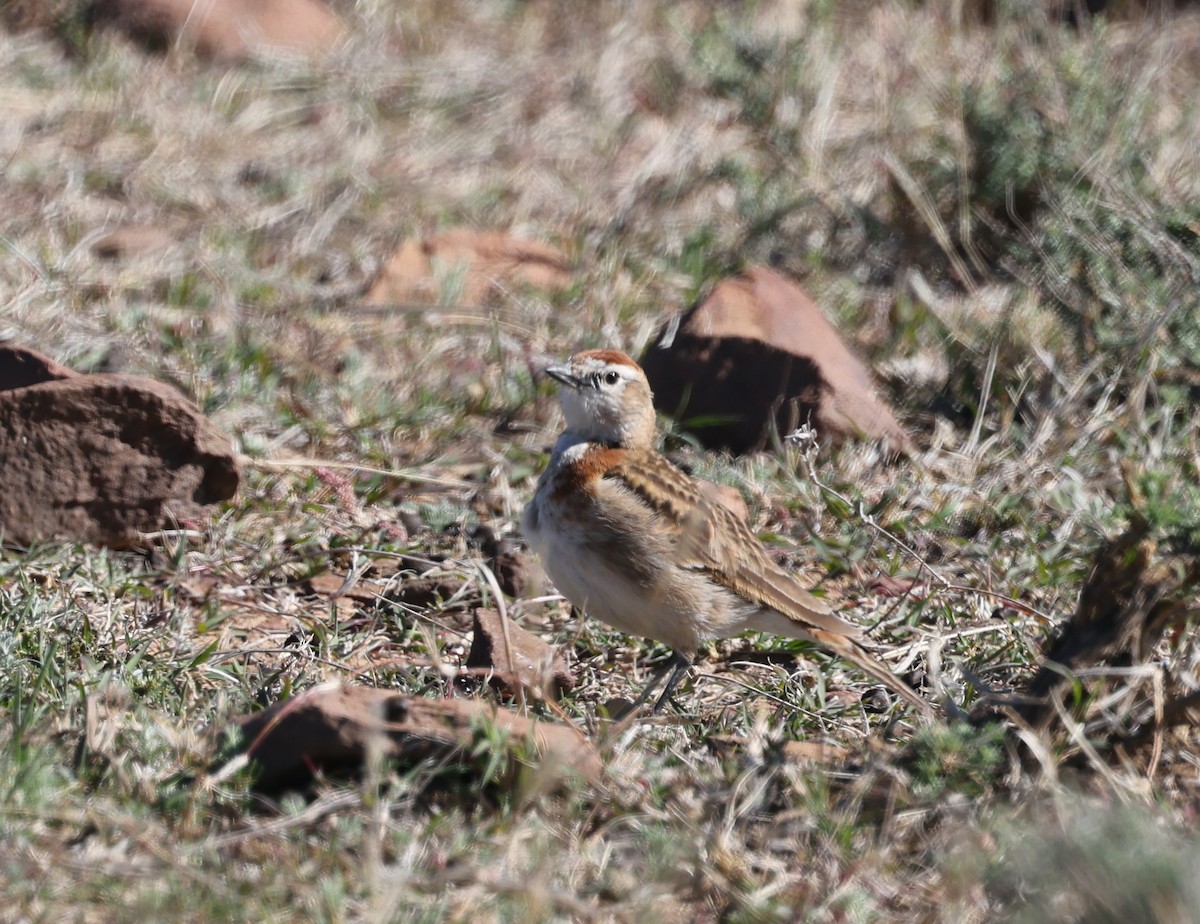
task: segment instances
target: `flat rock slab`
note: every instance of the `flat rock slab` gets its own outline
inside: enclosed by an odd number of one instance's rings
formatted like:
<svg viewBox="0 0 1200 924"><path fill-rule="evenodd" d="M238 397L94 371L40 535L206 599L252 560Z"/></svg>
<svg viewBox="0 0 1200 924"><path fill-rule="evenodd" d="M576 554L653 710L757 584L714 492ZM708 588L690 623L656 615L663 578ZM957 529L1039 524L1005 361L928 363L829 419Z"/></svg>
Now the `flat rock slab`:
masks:
<svg viewBox="0 0 1200 924"><path fill-rule="evenodd" d="M21 546L57 538L123 547L129 545L142 532L170 528L205 515L203 507L233 497L239 482L238 464L230 442L189 402L172 387L146 378L122 375L79 375L47 361L39 365L36 353L21 351L0 357L0 380L19 382L40 376L61 376L0 391L0 465L5 489L0 494L0 539Z"/></svg>
<svg viewBox="0 0 1200 924"><path fill-rule="evenodd" d="M91 249L93 254L102 259L114 260L128 258L150 256L164 252L175 244L175 238L165 229L149 225L123 225L106 232L94 242Z"/></svg>
<svg viewBox="0 0 1200 924"><path fill-rule="evenodd" d="M500 612L487 608L479 608L474 611L473 641L466 662L467 667L487 674L491 685L502 692L514 694L520 689L552 697L574 688L575 682L561 653L544 641L508 619L507 638Z"/></svg>
<svg viewBox="0 0 1200 924"><path fill-rule="evenodd" d="M340 21L329 8L316 0L128 0L96 0L92 14L96 22L111 25L155 47L168 47L178 41L191 46L202 56L219 60L235 62L278 53L321 55L335 47L345 32Z"/></svg>
<svg viewBox="0 0 1200 924"><path fill-rule="evenodd" d="M891 452L911 453L913 443L886 402L875 393L868 368L849 350L814 301L796 284L768 268L756 266L741 276L723 281L645 352L641 362L654 392L656 408L679 419L706 446L741 452L764 448L774 425L783 437L802 424L811 423L822 440L836 444L855 439L884 441Z"/></svg>
<svg viewBox="0 0 1200 924"><path fill-rule="evenodd" d="M475 305L484 303L505 289L528 287L554 292L568 288L573 281L569 259L560 250L544 243L518 238L502 232L481 232L468 229L454 229L432 237L407 239L383 267L364 295L367 304L438 303Z"/></svg>
<svg viewBox="0 0 1200 924"><path fill-rule="evenodd" d="M561 770L595 783L601 779L602 765L599 755L581 732L567 726L534 721L510 710L477 700L433 700L370 687L341 684L317 688L234 722L241 732L244 753L252 760L258 787L267 790L305 784L318 768L327 771L352 771L362 767L371 747L379 747L384 755L409 765L425 761L454 765L481 773L492 753L479 753L477 746L490 727L502 733L496 746L505 748L509 773L528 761L528 754L535 754L541 771Z"/></svg>

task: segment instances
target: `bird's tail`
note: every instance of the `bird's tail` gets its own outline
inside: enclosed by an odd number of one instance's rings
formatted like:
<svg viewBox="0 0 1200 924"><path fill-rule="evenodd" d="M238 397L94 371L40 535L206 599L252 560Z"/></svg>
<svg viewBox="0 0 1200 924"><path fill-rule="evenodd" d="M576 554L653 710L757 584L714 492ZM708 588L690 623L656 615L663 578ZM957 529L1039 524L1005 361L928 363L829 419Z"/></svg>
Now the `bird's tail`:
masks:
<svg viewBox="0 0 1200 924"><path fill-rule="evenodd" d="M886 686L921 712L924 717L932 717L933 711L931 703L919 694L885 665L867 651L855 640L839 634L826 632L818 629L811 629L810 633L813 641L835 654L858 667L874 679Z"/></svg>

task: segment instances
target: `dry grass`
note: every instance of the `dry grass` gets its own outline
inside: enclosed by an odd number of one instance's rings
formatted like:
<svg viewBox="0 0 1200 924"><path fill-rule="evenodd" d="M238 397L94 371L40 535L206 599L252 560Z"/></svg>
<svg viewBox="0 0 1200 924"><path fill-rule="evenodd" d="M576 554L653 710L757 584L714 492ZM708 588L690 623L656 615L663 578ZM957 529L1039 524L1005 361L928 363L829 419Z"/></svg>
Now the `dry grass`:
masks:
<svg viewBox="0 0 1200 924"><path fill-rule="evenodd" d="M319 458L400 474L250 467L242 495L199 534L160 535L139 555L53 545L0 557L0 714L13 733L0 753L0 869L7 919L366 920L1187 920L1194 916L1196 776L1188 721L1109 750L1195 686L1197 649L1187 622L1141 663L1108 665L1068 690L1053 724L917 727L884 711L853 670L799 644L764 663L765 639L714 645L674 714L637 724L605 744L610 790L548 795L535 778L486 792L448 767L380 768L358 780L320 779L311 798L265 803L242 778L213 791L198 785L222 720L329 679L355 679L437 697L465 652L470 607L490 598L471 527L511 533L559 420L551 397L531 377L539 362L585 345L641 350L664 319L732 267L766 259L799 276L879 368L925 449L918 464L886 468L869 447L818 454L810 474L800 446L741 461L703 455L672 436L668 445L700 473L743 489L759 532L873 632L894 661L967 710L1028 681L1051 626L1071 616L1097 546L1143 515L1169 568L1193 555L1200 532L1197 372L1197 19L1067 28L1023 7L986 25L955 22L948 5L779 2L736 9L699 2L675 4L341 4L352 38L330 60L220 69L177 49L155 57L109 33L54 35L0 33L0 333L78 367L146 373L180 386L254 459ZM365 309L358 296L400 238L463 224L551 240L573 256L579 284L561 296L513 291L486 305ZM599 737L603 704L643 684L656 648L574 617L559 600L508 601L515 618L568 651L580 684L562 705L572 720ZM106 263L89 250L103 230L130 222L166 228L178 244L161 254ZM386 598L330 599L310 578L332 572ZM439 580L441 600L404 600L417 571ZM1135 460L1144 499L1132 499L1120 461Z"/></svg>

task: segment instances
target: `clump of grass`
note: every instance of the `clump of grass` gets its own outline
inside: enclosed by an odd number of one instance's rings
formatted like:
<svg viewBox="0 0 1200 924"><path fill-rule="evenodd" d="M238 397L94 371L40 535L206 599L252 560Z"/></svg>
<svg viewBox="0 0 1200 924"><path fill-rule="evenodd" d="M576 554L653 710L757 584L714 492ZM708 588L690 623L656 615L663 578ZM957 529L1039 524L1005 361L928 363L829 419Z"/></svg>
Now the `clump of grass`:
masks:
<svg viewBox="0 0 1200 924"><path fill-rule="evenodd" d="M1005 742L1006 730L998 724L977 727L964 722L925 728L909 744L905 757L913 778L913 793L919 799L933 799L948 792L971 798L986 796L992 791L1006 757Z"/></svg>
<svg viewBox="0 0 1200 924"><path fill-rule="evenodd" d="M1006 919L1019 922L1084 920L1102 922L1136 921L1180 921L1190 919L1200 899L1196 891L1197 855L1191 840L1154 815L1120 806L1101 806L1071 797L1055 808L1047 807L1048 818L1022 817L997 826L995 850L983 862L987 892Z"/></svg>

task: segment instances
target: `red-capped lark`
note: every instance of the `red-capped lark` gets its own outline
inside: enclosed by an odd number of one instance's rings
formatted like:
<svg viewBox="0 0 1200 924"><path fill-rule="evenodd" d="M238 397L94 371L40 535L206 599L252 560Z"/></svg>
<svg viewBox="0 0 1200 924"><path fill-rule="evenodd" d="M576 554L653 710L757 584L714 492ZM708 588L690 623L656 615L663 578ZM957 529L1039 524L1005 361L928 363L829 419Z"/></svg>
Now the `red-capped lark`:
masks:
<svg viewBox="0 0 1200 924"><path fill-rule="evenodd" d="M829 605L811 594L773 560L747 526L705 490L706 483L688 476L655 450L656 420L649 384L640 366L618 351L598 350L577 353L565 363L544 370L561 385L560 397L566 427L522 517L523 532L560 592L582 611L630 634L661 640L674 650L668 682L654 709L658 710L688 669L701 642L756 630L812 641L854 664L926 714L931 706L865 649L861 629L839 618ZM644 700L661 678L661 674L641 696Z"/></svg>

